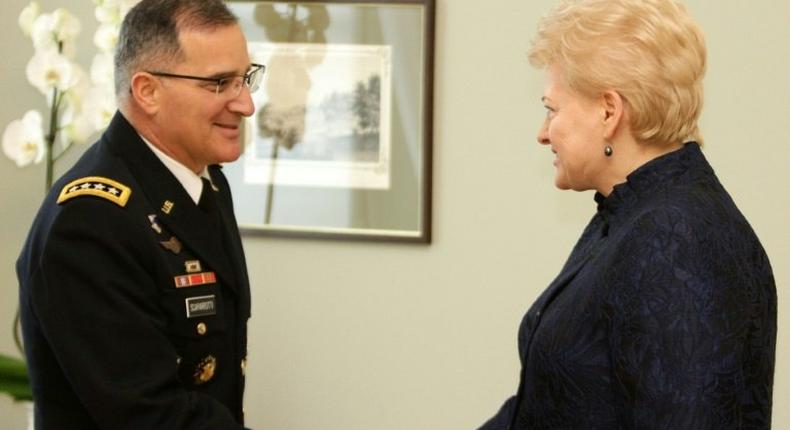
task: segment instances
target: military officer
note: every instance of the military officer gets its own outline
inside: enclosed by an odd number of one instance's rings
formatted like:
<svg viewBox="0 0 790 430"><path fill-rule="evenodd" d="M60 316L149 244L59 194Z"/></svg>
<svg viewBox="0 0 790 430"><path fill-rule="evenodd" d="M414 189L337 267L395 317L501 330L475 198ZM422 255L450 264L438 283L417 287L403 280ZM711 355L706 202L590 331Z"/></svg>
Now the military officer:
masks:
<svg viewBox="0 0 790 430"><path fill-rule="evenodd" d="M258 87L264 67L250 62L246 42L237 21L221 0L143 0L128 13L122 27L115 59L115 79L119 110L101 139L58 181L40 209L17 264L23 334L35 402L35 420L37 429L242 429L244 420L242 406L250 298L248 277L228 184L218 164L236 160L240 154L241 120L254 112L251 94Z"/></svg>

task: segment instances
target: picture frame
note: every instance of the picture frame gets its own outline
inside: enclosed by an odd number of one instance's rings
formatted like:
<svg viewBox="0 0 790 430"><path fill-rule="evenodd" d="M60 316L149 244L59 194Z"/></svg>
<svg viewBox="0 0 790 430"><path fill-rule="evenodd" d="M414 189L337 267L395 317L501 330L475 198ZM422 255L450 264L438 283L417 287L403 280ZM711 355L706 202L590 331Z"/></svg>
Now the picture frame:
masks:
<svg viewBox="0 0 790 430"><path fill-rule="evenodd" d="M251 62L267 66L261 88L251 95L257 111L245 120L242 157L222 167L233 192L236 217L243 234L431 243L433 73L435 0L312 0L290 1L231 0L226 2L237 17L247 38Z"/></svg>

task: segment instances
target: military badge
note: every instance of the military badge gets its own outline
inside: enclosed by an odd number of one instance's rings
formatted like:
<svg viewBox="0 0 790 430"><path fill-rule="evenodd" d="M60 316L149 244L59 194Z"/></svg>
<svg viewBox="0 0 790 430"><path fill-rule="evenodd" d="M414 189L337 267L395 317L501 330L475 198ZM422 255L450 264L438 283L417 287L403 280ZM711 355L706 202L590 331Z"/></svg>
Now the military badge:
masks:
<svg viewBox="0 0 790 430"><path fill-rule="evenodd" d="M181 288L198 286L207 284L211 284L216 283L216 274L213 272L201 272L203 273L198 273L178 276L174 277L174 280L176 288Z"/></svg>
<svg viewBox="0 0 790 430"><path fill-rule="evenodd" d="M175 237L171 237L168 241L160 241L160 245L161 245L166 249L176 254L180 253L182 249L182 245L180 241Z"/></svg>
<svg viewBox="0 0 790 430"><path fill-rule="evenodd" d="M156 215L152 214L148 215L148 219L151 224L150 223L151 228L159 234L161 234L162 230L161 226L157 223L156 219Z"/></svg>
<svg viewBox="0 0 790 430"><path fill-rule="evenodd" d="M170 214L174 206L174 203L168 200L166 200L163 204L161 211L166 214Z"/></svg>
<svg viewBox="0 0 790 430"><path fill-rule="evenodd" d="M209 355L199 362L195 369L194 374L194 383L197 385L201 385L206 383L211 380L214 376L216 370L217 364L217 360L214 356Z"/></svg>
<svg viewBox="0 0 790 430"><path fill-rule="evenodd" d="M185 271L188 273L196 273L201 271L202 269L201 264L199 260L188 260L190 261L185 261Z"/></svg>

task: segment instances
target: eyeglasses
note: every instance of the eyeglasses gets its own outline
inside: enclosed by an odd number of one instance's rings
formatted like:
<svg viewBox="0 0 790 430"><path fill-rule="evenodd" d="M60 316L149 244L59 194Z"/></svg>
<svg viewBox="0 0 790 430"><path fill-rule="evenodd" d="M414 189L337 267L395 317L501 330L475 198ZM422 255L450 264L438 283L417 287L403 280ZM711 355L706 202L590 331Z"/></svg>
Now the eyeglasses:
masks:
<svg viewBox="0 0 790 430"><path fill-rule="evenodd" d="M213 92L218 96L226 96L229 98L235 98L240 94L243 86L247 86L250 92L253 93L259 89L265 69L265 65L252 63L249 71L244 76L228 76L217 78L201 77L177 74L155 71L148 71L151 75L163 77L195 80L213 83L214 87Z"/></svg>

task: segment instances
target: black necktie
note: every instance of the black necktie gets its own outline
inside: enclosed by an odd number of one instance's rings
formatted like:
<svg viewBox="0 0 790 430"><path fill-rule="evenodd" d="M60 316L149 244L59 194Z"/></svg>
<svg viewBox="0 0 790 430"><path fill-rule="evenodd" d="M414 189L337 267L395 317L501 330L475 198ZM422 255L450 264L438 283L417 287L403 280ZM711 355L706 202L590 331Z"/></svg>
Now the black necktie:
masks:
<svg viewBox="0 0 790 430"><path fill-rule="evenodd" d="M230 241L228 231L221 211L219 207L217 199L219 194L214 188L210 181L206 177L201 177L203 187L198 205L210 220L211 227L217 236L218 244L224 251L224 256L228 259L228 263L232 263L231 261L233 253L229 252L233 248ZM235 279L235 273L229 273L224 275Z"/></svg>
<svg viewBox="0 0 790 430"><path fill-rule="evenodd" d="M202 209L210 214L216 214L217 207L215 192L212 187L211 183L206 177L201 177L201 181L203 185L200 197L198 202L198 206Z"/></svg>

